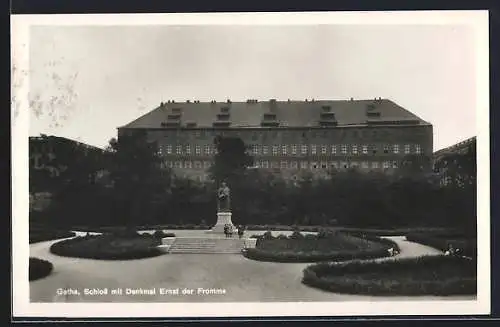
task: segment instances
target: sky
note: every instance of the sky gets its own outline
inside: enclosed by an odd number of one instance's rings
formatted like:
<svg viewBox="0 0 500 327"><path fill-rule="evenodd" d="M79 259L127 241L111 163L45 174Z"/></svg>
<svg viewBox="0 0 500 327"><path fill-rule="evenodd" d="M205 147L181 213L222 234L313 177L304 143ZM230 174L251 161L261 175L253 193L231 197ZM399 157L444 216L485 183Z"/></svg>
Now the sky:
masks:
<svg viewBox="0 0 500 327"><path fill-rule="evenodd" d="M249 99L267 100L273 98L280 100L329 99L371 99L377 97L388 98L434 125L434 151L476 135L476 67L474 31L464 25L267 25L238 26L196 25L180 26L164 25L130 26L36 26L30 28L29 60L30 136L42 134L63 136L103 148L117 133L117 127L124 125L158 106L161 101L174 100L181 102L189 100L245 101Z"/></svg>

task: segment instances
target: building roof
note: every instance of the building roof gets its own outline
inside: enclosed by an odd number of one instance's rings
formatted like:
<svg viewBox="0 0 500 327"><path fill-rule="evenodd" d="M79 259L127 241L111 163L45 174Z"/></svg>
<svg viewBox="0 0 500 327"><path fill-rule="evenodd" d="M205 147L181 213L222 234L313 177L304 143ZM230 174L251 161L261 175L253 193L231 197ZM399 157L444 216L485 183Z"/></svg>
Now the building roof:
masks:
<svg viewBox="0 0 500 327"><path fill-rule="evenodd" d="M169 101L161 104L156 108L121 128L133 129L154 128L166 127L168 121L177 121L179 127L192 127L211 128L217 120L218 114L223 114L225 109L229 114L230 127L243 128L262 127L265 113L273 119L275 114L275 122L281 127L317 127L322 126L320 121L326 120L330 122L334 121L336 126L375 124L409 124L428 125L430 124L390 100L378 98L373 100L328 100L284 101L270 100L266 101L248 100L244 102L201 102L197 101L177 102Z"/></svg>
<svg viewBox="0 0 500 327"><path fill-rule="evenodd" d="M84 143L71 139L63 137L52 135L46 135L42 134L39 136L30 136L29 139L30 142L40 142L42 143L47 142L51 142L61 144L70 144L72 145L79 146L98 151L106 151L106 149L105 149Z"/></svg>
<svg viewBox="0 0 500 327"><path fill-rule="evenodd" d="M434 152L434 157L440 157L448 154L457 153L461 153L468 150L469 145L470 145L476 142L476 136L474 136L452 145Z"/></svg>

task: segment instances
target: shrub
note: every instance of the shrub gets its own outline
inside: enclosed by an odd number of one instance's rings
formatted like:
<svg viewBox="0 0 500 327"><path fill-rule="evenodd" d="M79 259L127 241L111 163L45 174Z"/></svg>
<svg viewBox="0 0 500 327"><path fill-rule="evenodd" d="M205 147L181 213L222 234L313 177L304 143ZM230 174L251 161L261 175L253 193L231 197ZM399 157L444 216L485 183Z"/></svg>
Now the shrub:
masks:
<svg viewBox="0 0 500 327"><path fill-rule="evenodd" d="M304 238L304 235L298 231L294 231L290 236L289 238L292 239L300 239Z"/></svg>
<svg viewBox="0 0 500 327"><path fill-rule="evenodd" d="M317 239L317 235L313 234L304 234L304 238L308 240L310 240Z"/></svg>
<svg viewBox="0 0 500 327"><path fill-rule="evenodd" d="M322 229L318 232L317 237L318 239L334 237L336 234L333 230L329 229Z"/></svg>
<svg viewBox="0 0 500 327"><path fill-rule="evenodd" d="M267 231L263 234L261 238L265 240L270 240L274 239L274 235L273 237L271 230L270 232L269 230Z"/></svg>
<svg viewBox="0 0 500 327"><path fill-rule="evenodd" d="M50 262L42 259L31 257L29 259L29 281L33 281L48 276L53 270L53 264Z"/></svg>
<svg viewBox="0 0 500 327"><path fill-rule="evenodd" d="M121 237L125 238L132 237L137 237L141 235L137 232L137 230L127 228L123 229L121 228L115 229L117 228L110 230L109 233L110 234L116 237Z"/></svg>
<svg viewBox="0 0 500 327"><path fill-rule="evenodd" d="M50 252L57 255L69 257L73 257L108 260L124 260L144 258L156 256L164 254L157 246L161 244L161 240L150 235L138 235L131 237L127 237L112 235L94 235L86 237L79 237L54 243L50 248Z"/></svg>
<svg viewBox="0 0 500 327"><path fill-rule="evenodd" d="M164 234L163 230L156 230L153 234L154 237L157 238L164 238L165 236L165 232Z"/></svg>
<svg viewBox="0 0 500 327"><path fill-rule="evenodd" d="M385 295L435 295L439 296L475 294L477 281L476 268L476 261L457 257L435 256L425 256L417 258L407 258L399 260L373 261L357 261L341 263L321 263L312 265L304 269L302 282L306 285L322 289L327 291L354 294Z"/></svg>
<svg viewBox="0 0 500 327"><path fill-rule="evenodd" d="M38 229L30 229L29 234L29 242L30 244L34 243L54 240L59 239L67 238L76 236L76 233L69 231L52 230Z"/></svg>

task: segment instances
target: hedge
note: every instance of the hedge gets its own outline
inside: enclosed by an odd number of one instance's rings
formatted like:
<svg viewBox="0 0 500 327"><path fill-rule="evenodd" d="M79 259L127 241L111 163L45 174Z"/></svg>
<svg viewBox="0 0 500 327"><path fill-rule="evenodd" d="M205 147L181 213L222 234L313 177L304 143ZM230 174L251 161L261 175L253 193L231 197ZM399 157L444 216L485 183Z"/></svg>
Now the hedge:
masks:
<svg viewBox="0 0 500 327"><path fill-rule="evenodd" d="M380 295L389 296L404 295L408 296L425 295L445 296L452 295L472 295L477 293L477 286L476 261L452 256L425 256L417 258L408 258L397 260L369 261L356 261L341 263L321 263L309 266L303 272L302 284L332 292L365 295Z"/></svg>
<svg viewBox="0 0 500 327"><path fill-rule="evenodd" d="M53 265L51 262L42 259L31 257L29 259L29 281L32 281L40 279L49 275L50 275L53 270Z"/></svg>
<svg viewBox="0 0 500 327"><path fill-rule="evenodd" d="M359 259L370 259L390 256L389 249L392 248L397 251L400 251L398 245L392 241L371 236L366 238L367 246L373 246L373 248L349 248L349 240L354 244L360 242L361 238L348 235L329 234L305 235L295 232L290 236L286 238L282 236L274 237L269 231L259 237L252 236L257 239L256 247L247 249L243 252L244 256L250 259L261 261L306 263L308 262L331 261L341 261ZM333 251L331 247L337 247Z"/></svg>
<svg viewBox="0 0 500 327"><path fill-rule="evenodd" d="M127 260L145 258L157 256L164 254L158 247L161 243L161 239L148 235L139 235L127 237L109 234L107 235L89 235L61 241L53 244L50 248L50 252L57 255L69 257L74 257L107 260Z"/></svg>

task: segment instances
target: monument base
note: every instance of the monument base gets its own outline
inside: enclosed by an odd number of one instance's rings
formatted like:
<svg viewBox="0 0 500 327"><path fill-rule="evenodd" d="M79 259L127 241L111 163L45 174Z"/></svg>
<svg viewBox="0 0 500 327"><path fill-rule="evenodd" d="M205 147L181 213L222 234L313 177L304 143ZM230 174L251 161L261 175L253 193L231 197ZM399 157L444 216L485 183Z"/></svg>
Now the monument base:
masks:
<svg viewBox="0 0 500 327"><path fill-rule="evenodd" d="M231 212L218 212L217 215L217 221L215 225L207 232L210 233L217 233L224 234L224 228L226 225L230 225L234 234L237 231L231 220L232 214Z"/></svg>

